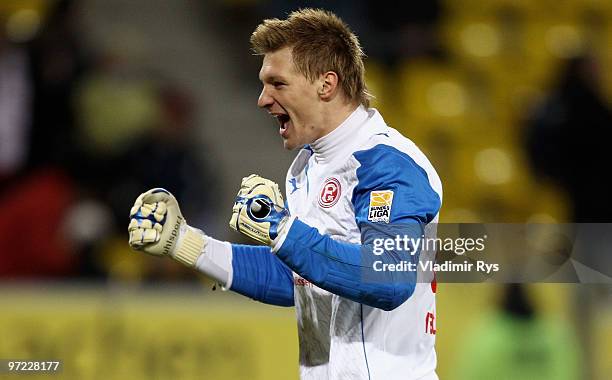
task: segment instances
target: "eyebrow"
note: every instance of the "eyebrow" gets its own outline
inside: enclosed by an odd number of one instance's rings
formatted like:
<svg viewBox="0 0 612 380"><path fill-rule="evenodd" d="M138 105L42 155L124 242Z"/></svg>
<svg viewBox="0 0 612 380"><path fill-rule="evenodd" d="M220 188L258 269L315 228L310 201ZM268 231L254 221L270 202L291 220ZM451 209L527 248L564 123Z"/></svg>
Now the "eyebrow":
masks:
<svg viewBox="0 0 612 380"><path fill-rule="evenodd" d="M273 83L278 81L282 82L286 82L288 81L284 78L280 76L279 76L271 75L273 76L268 76L260 79L261 82Z"/></svg>

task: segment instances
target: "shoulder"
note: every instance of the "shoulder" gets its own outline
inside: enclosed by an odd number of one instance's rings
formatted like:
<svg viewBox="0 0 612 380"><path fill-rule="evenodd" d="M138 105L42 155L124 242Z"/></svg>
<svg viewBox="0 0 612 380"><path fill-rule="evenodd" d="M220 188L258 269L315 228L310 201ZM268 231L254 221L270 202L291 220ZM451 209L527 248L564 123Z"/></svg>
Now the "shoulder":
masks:
<svg viewBox="0 0 612 380"><path fill-rule="evenodd" d="M406 152L401 150L394 146L385 144L378 144L368 149L357 151L352 155L357 163L357 168L355 172L357 181L356 191L365 191L385 189L389 187L393 188L397 190L402 188L421 189L430 189L437 193L435 183L430 182L430 175L427 170L416 162L415 158Z"/></svg>
<svg viewBox="0 0 612 380"><path fill-rule="evenodd" d="M388 128L385 132L372 135L360 149L354 152L353 156L358 164L357 174L360 180L368 178L372 179L383 178L412 182L419 181L426 181L441 197L442 187L440 179L435 169L423 152L410 140L392 128Z"/></svg>
<svg viewBox="0 0 612 380"><path fill-rule="evenodd" d="M424 223L429 223L435 219L440 209L442 201L442 190L439 178L428 161L423 161L422 157L404 149L400 146L378 143L370 148L354 152L354 157L359 166L356 171L356 178L357 182L352 192L352 202L354 206L358 223L369 222L381 222L389 223L405 221L409 219L415 219Z"/></svg>
<svg viewBox="0 0 612 380"><path fill-rule="evenodd" d="M353 152L353 156L359 163L361 168L370 170L389 171L393 171L405 169L406 165L411 166L415 166L416 164L414 160L410 155L394 146L389 144L389 141L384 141L383 139L373 138L373 142L372 146Z"/></svg>
<svg viewBox="0 0 612 380"><path fill-rule="evenodd" d="M359 183L363 181L365 175L374 178L388 176L396 176L406 179L410 177L425 179L439 196L442 197L442 185L439 177L435 169L427 157L417 146L414 142L395 129L388 126L378 111L374 109L369 109L369 118L367 124L359 133L359 142L353 150L352 156L355 160L350 160L356 169Z"/></svg>

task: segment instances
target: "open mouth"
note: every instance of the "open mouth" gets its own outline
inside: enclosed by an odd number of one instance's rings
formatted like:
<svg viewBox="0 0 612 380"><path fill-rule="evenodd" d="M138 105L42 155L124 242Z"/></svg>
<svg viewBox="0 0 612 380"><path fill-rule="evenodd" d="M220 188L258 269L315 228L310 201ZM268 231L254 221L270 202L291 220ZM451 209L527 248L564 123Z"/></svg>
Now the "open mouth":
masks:
<svg viewBox="0 0 612 380"><path fill-rule="evenodd" d="M287 128L287 124L290 120L290 119L289 115L285 114L279 114L274 116L276 117L276 118L279 123L281 129L285 129Z"/></svg>
<svg viewBox="0 0 612 380"><path fill-rule="evenodd" d="M280 127L279 133L284 137L285 137L285 133L286 133L289 127L289 124L291 120L290 116L287 114L278 114L274 115L278 122Z"/></svg>

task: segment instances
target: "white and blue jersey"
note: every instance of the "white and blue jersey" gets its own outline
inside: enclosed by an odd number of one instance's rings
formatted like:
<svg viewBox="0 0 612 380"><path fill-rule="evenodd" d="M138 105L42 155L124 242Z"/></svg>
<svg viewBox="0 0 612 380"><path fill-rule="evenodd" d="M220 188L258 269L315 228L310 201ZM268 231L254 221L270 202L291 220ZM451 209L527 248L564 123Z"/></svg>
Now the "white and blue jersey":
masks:
<svg viewBox="0 0 612 380"><path fill-rule="evenodd" d="M232 245L232 276L231 289L266 303L296 307L300 350L300 374L302 379L428 379L436 379L435 326L435 281L432 274L418 270L404 273L372 270L374 261L386 264L418 260L418 256L385 247L385 252L374 255L372 249L375 239L393 238L397 235L433 237L442 199L441 180L424 154L408 139L387 125L376 110L359 107L335 130L300 151L288 171L286 185L287 205L292 216L288 225L275 241L271 253L268 247Z"/></svg>

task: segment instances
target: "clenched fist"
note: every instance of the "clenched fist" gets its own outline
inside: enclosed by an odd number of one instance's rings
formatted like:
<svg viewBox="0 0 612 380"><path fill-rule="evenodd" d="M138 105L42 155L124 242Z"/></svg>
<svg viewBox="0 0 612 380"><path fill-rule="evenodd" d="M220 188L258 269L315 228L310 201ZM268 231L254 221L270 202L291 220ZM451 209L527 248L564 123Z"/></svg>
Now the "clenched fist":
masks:
<svg viewBox="0 0 612 380"><path fill-rule="evenodd" d="M189 267L194 267L198 257L202 254L207 242L207 237L203 232L188 225L182 215L176 198L167 190L160 188L154 188L140 195L136 200L130 212L130 222L128 227L129 237L129 243L132 248L156 256L169 256Z"/></svg>

